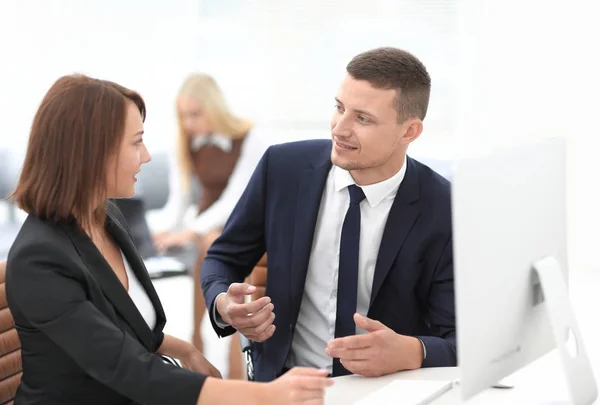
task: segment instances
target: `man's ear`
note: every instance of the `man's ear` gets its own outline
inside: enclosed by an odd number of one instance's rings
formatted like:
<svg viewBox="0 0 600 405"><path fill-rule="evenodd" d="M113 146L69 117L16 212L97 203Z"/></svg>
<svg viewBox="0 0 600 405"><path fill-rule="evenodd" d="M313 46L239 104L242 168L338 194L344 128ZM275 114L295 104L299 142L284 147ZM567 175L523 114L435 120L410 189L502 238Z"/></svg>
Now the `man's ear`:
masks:
<svg viewBox="0 0 600 405"><path fill-rule="evenodd" d="M423 123L421 119L417 118L412 118L405 121L402 125L404 131L404 135L402 137L402 143L407 145L411 143L418 138L421 134L423 130Z"/></svg>

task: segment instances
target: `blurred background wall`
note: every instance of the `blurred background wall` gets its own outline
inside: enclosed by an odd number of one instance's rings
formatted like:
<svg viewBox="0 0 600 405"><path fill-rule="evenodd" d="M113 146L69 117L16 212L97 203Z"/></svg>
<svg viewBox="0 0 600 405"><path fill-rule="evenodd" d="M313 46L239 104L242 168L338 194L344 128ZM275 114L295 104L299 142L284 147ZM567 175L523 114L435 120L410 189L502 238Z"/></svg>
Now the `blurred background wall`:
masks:
<svg viewBox="0 0 600 405"><path fill-rule="evenodd" d="M350 58L359 52L374 47L389 45L404 48L416 54L427 65L433 80L432 98L423 136L412 147L412 155L448 159L554 135L566 136L569 143L569 216L570 258L572 269L600 269L598 250L600 223L597 151L600 144L597 120L600 62L596 42L600 38L599 15L594 1L490 0L252 0L106 0L99 2L68 0L1 0L0 5L0 148L10 149L16 160L24 151L31 119L44 93L60 75L79 72L118 82L141 92L149 106L145 138L151 152L169 150L174 146L175 111L174 100L180 83L188 72L203 71L215 75L234 110L267 126L273 142L329 136L329 122L335 92Z"/></svg>

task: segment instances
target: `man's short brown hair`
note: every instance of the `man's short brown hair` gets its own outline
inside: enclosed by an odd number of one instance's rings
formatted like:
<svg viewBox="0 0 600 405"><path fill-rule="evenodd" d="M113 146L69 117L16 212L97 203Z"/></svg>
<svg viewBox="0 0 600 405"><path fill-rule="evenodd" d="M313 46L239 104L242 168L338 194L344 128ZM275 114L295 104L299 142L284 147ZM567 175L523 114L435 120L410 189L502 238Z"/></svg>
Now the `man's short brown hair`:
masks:
<svg viewBox="0 0 600 405"><path fill-rule="evenodd" d="M431 82L430 76L421 61L408 52L393 47L383 47L364 52L354 57L346 67L347 72L355 79L368 81L373 87L381 89L397 89L396 106L398 117L398 122L403 122L408 119L413 118L425 119L429 101Z"/></svg>
<svg viewBox="0 0 600 405"><path fill-rule="evenodd" d="M76 218L79 223L87 227L103 219L105 212L102 208L94 212L94 206L106 190L107 165L110 159L117 154L124 134L128 101L134 102L144 120L146 112L145 104L141 96L135 92L113 82L95 79L82 75L69 75L58 79L47 92L34 118L23 168L15 191L12 196L20 208L43 219L57 221Z"/></svg>

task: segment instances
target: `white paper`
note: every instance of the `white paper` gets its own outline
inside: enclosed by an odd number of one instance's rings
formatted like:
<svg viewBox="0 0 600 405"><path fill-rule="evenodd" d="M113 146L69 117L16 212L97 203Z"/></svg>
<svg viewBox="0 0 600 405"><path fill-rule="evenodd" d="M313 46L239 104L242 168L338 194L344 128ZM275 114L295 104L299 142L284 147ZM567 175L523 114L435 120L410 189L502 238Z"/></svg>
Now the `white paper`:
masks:
<svg viewBox="0 0 600 405"><path fill-rule="evenodd" d="M452 381L446 380L397 380L390 383L360 400L354 404L357 405L425 405L430 403L444 393L452 388Z"/></svg>

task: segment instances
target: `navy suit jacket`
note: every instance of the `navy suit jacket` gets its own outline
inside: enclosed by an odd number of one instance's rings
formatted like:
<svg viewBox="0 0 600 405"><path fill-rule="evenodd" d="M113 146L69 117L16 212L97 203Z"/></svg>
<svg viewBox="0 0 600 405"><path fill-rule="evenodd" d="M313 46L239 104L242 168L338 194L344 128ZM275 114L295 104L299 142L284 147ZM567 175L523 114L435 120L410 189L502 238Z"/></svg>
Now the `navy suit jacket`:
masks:
<svg viewBox="0 0 600 405"><path fill-rule="evenodd" d="M276 332L269 340L253 345L254 370L257 381L270 381L281 374L290 348L301 303L316 222L327 177L332 165L330 158L332 144L331 140L311 140L272 146L265 152L248 185L219 237L209 249L201 271L202 286L208 307L212 308L218 294L226 291L231 283L244 281L264 253L268 251L268 271L266 292L274 304ZM419 337L424 343L427 353L422 367L456 366L455 322L450 192L449 182L426 166L407 157L407 170L389 213L377 258L368 317L379 321L400 334ZM214 329L221 337L235 333L234 328L220 329L209 311Z"/></svg>

